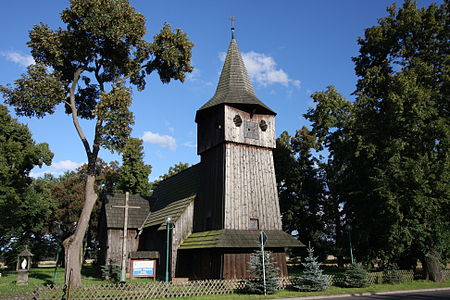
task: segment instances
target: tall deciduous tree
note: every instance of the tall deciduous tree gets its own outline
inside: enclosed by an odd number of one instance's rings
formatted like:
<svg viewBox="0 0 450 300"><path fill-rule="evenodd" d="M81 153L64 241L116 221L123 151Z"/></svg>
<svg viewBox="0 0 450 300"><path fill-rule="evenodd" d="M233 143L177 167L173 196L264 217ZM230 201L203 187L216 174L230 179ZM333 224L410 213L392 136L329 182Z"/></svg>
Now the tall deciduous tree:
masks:
<svg viewBox="0 0 450 300"><path fill-rule="evenodd" d="M327 200L322 166L319 160L313 156L313 152L317 145L315 138L306 127L297 130L295 136L291 137L285 130L276 141L277 146L274 152L274 159L279 196L284 230L289 231L297 231L300 240L305 242L308 241L312 242L324 250L327 243L327 223L324 219L325 213L325 201Z"/></svg>
<svg viewBox="0 0 450 300"><path fill-rule="evenodd" d="M127 0L71 0L69 8L64 10L61 15L62 21L67 25L65 29L59 28L55 30L44 24L35 25L30 32L29 46L36 64L30 66L25 74L15 82L15 87L1 87L1 91L7 103L16 107L16 111L19 115L42 117L54 113L59 104L65 105L66 113L71 115L74 126L84 147L88 162L85 190L85 200L75 233L64 241L66 257L66 283L71 275L71 282L75 287L81 284L81 265L80 254L83 238L87 229L91 213L98 197L94 188L96 173L96 161L101 147L114 151L121 151L130 133L134 121L132 113L129 109L131 102L131 86L136 86L140 90L144 89L146 75L156 71L163 83L168 83L172 79L183 81L185 72L193 71L190 62L192 44L181 30L172 31L167 23L151 43L143 39L146 32L144 16L136 12ZM79 119L93 120L95 128L92 141L88 141Z"/></svg>
<svg viewBox="0 0 450 300"><path fill-rule="evenodd" d="M151 190L151 184L148 177L151 172L151 166L145 164L143 160L144 156L143 149L143 140L136 138L129 138L122 152L122 165L119 172L118 180L115 191L124 193L129 192L133 194L148 195Z"/></svg>
<svg viewBox="0 0 450 300"><path fill-rule="evenodd" d="M32 137L30 132L26 125L21 124L10 116L5 106L0 105L0 220L0 247L5 247L13 240L20 246L41 238L48 228L48 220L54 208L54 203L51 198L47 197L48 191L41 181L33 181L29 176L30 172L35 166L50 165L53 156L46 143L36 144Z"/></svg>
<svg viewBox="0 0 450 300"><path fill-rule="evenodd" d="M450 95L450 2L446 1L440 6L434 5L418 10L415 2L407 0L399 10L394 5L388 8L389 16L379 20L379 25L367 29L364 37L359 40L360 55L354 58L356 73L359 77L356 94L357 98L354 104L347 102L332 88L312 96L319 105L305 116L313 122L313 133L323 140L330 151L336 176L336 190L340 194L346 216L353 226L352 234L357 254L370 261L377 259L383 263L421 259L429 277L437 282L443 279L440 270L441 259L450 256L450 245Z"/></svg>
<svg viewBox="0 0 450 300"><path fill-rule="evenodd" d="M375 188L370 191L371 198L380 199L385 205L384 211L390 226L387 243L397 245L396 255L408 250L417 249L431 279L441 282L440 257L449 255L450 247L450 58L450 1L445 1L441 6L433 5L426 8L418 9L415 2L407 0L399 10L395 5L388 7L389 16L379 20L379 25L367 29L364 38L359 39L360 55L354 58L356 74L360 77L357 87L358 100L356 104L358 126L354 136L359 139L357 150L374 161L371 182Z"/></svg>

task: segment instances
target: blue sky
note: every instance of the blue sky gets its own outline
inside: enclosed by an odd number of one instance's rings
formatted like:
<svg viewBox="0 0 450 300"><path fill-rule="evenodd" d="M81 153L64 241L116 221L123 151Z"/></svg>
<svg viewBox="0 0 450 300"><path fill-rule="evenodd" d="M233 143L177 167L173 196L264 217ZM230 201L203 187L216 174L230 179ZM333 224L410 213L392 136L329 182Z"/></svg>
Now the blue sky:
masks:
<svg viewBox="0 0 450 300"><path fill-rule="evenodd" d="M230 39L230 16L235 16L236 39L259 98L278 113L276 120L277 135L286 130L292 134L308 122L302 117L311 103L310 93L323 90L329 85L334 85L346 97L350 99L357 79L351 57L358 54L357 38L364 35L364 29L377 24L377 18L387 16L386 7L395 1L381 0L296 0L274 1L263 0L253 1L209 1L205 0L189 1L176 0L168 1L136 1L130 1L135 8L147 18L148 41L167 22L174 28L181 28L195 45L192 58L195 70L183 84L176 82L162 85L155 73L149 77L146 89L142 92L134 92L132 109L137 119L131 136L145 139L145 161L153 166L151 181L166 172L169 167L179 162L197 163L195 111L213 96ZM21 1L4 1L0 15L0 84L13 83L33 60L27 47L28 32L34 24L44 22L54 29L63 25L59 18L60 12L69 5L66 0ZM48 172L57 175L75 168L86 161L82 145L69 118L60 107L57 113L42 119L19 117L19 121L28 125L36 142L47 142L55 155L52 166L33 169L33 177ZM121 160L120 156L103 149L99 155L106 161ZM89 122L82 122L87 135L91 137L92 128ZM420 7L441 1L422 0L417 2Z"/></svg>

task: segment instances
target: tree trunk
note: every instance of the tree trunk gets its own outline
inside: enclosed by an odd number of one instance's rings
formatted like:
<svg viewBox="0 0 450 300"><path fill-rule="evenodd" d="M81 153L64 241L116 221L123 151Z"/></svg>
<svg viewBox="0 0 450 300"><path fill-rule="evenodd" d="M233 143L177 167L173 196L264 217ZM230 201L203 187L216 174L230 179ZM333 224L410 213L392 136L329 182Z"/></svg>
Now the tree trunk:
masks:
<svg viewBox="0 0 450 300"><path fill-rule="evenodd" d="M439 254L435 249L431 249L431 250L427 255L426 254L424 259L426 266L424 269L426 273L426 277L433 281L438 282L442 282L443 280L443 276L440 264L439 258Z"/></svg>
<svg viewBox="0 0 450 300"><path fill-rule="evenodd" d="M78 287L81 283L82 250L84 236L89 225L90 216L97 199L97 195L95 191L95 175L88 175L86 180L85 193L85 200L83 208L74 234L67 238L63 243L65 251L65 256L66 260L65 265L65 283L69 285L69 279L72 287Z"/></svg>

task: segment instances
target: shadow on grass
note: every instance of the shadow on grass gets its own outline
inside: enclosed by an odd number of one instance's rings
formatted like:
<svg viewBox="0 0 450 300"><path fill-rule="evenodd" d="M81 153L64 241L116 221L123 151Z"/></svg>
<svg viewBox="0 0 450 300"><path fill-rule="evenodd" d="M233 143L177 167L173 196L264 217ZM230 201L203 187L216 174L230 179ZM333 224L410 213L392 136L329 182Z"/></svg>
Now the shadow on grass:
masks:
<svg viewBox="0 0 450 300"><path fill-rule="evenodd" d="M47 273L41 272L31 272L29 275L30 279L31 278L37 279L42 281L44 285L53 284L53 279L52 275L51 275Z"/></svg>

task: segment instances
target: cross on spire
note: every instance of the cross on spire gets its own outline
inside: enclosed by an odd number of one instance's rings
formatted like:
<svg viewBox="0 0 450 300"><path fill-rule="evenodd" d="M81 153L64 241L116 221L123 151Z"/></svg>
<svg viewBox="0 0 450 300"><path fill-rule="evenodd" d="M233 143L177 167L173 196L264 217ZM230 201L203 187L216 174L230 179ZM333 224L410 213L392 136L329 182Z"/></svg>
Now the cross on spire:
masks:
<svg viewBox="0 0 450 300"><path fill-rule="evenodd" d="M232 39L236 38L234 36L234 29L235 31L234 23L236 20L236 18L232 16L232 17L229 18L230 22L231 20L231 25Z"/></svg>

